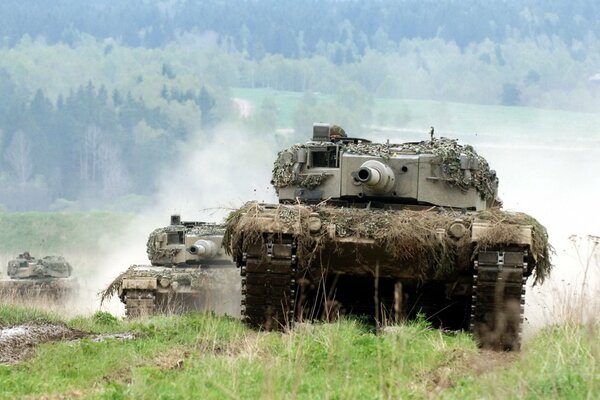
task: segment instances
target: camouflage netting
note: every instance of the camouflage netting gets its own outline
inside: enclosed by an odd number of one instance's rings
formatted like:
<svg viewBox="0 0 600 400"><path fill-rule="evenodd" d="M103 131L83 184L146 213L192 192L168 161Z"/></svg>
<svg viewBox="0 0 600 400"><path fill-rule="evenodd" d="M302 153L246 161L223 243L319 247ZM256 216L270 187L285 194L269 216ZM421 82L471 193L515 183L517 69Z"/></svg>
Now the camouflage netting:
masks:
<svg viewBox="0 0 600 400"><path fill-rule="evenodd" d="M343 152L381 157L384 162L398 154L404 153L417 154L432 154L440 158L441 169L449 184L457 186L464 190L475 188L485 200L494 199L495 194L494 187L496 180L495 173L491 171L486 160L477 154L471 145L459 145L457 140L442 138L417 143L389 144L365 143L337 143ZM323 145L309 143L304 145L298 144L280 152L274 164L272 175L272 184L277 189L293 185L311 189L319 185L327 177L319 174L313 174L298 177L298 181L294 181L292 171L294 163L291 156L298 149ZM461 167L460 160L461 155L477 160L478 166L469 177Z"/></svg>
<svg viewBox="0 0 600 400"><path fill-rule="evenodd" d="M120 274L110 283L106 289L100 291L101 305L108 299L119 293L123 279L127 278L144 277L151 277L155 278L159 281L164 278L172 282L189 282L189 286L194 289L203 290L221 290L229 287L221 270L206 270L198 268L170 268L132 265L124 272Z"/></svg>
<svg viewBox="0 0 600 400"><path fill-rule="evenodd" d="M154 240L159 234L164 233L178 232L182 230L181 225L171 225L166 227L156 229L150 233L147 242L147 254L151 257L159 258L162 257L173 257L177 251L176 250L161 248L157 247ZM186 228L185 233L190 235L201 236L205 236L222 235L224 232L224 226L217 224L208 223L200 225Z"/></svg>
<svg viewBox="0 0 600 400"><path fill-rule="evenodd" d="M520 226L529 225L533 226L533 243L531 252L536 262L534 271L536 283L541 283L548 275L552 267L550 257L552 250L545 228L533 218L523 213L510 213L496 209L465 214L457 211L366 210L350 208L336 208L324 206L282 205L267 212L261 204L250 203L231 213L227 220L223 245L228 252L236 257L241 255L244 237L248 243L261 238L261 232L265 230L265 220L257 217L271 215L270 228L277 232L292 233L298 237L298 258L306 268L326 246L337 246L326 229L331 226L335 226L335 236L339 238L370 238L400 265L410 265L416 275L422 278L443 278L472 263L471 257L475 250L468 234L456 241L448 235L438 235L440 229L446 230L450 225L459 221L468 228L477 219L491 222L489 233L476 245L481 249L498 245L514 243L521 233ZM313 234L309 230L311 215L317 215L322 223L319 231Z"/></svg>
<svg viewBox="0 0 600 400"><path fill-rule="evenodd" d="M59 256L47 256L42 258L42 263L46 269L65 274L68 276L70 276L72 272L72 267L63 257Z"/></svg>
<svg viewBox="0 0 600 400"><path fill-rule="evenodd" d="M271 184L277 189L297 184L300 185L300 182L296 182L293 177L293 169L294 163L292 155L299 149L309 147L312 145L310 144L303 145L301 144L296 144L287 149L280 151L274 163L274 166L272 172L272 177Z"/></svg>

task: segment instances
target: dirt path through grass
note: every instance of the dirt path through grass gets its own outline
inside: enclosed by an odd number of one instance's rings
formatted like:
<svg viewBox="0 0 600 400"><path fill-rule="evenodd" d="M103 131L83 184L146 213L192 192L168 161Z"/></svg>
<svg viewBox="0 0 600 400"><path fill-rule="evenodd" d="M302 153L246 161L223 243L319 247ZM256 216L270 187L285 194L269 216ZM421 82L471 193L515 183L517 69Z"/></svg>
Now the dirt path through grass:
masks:
<svg viewBox="0 0 600 400"><path fill-rule="evenodd" d="M442 392L455 386L461 378L468 376L475 377L492 372L498 369L507 368L519 358L519 352L500 352L489 350L479 350L475 352L458 349L452 349L445 362L430 372L419 377L420 381L430 388L430 392L434 398L441 394Z"/></svg>

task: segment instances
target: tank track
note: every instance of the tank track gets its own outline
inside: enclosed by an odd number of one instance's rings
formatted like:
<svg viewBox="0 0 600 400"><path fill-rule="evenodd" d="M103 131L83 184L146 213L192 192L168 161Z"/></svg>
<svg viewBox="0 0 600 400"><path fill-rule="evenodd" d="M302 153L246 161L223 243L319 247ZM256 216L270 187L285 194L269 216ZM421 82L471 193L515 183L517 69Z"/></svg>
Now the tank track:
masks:
<svg viewBox="0 0 600 400"><path fill-rule="evenodd" d="M241 292L242 316L248 325L261 329L270 330L280 330L292 326L295 318L297 261L296 254L297 247L295 238L291 235L279 234L264 234L259 239L247 244L241 260L238 264L242 278Z"/></svg>
<svg viewBox="0 0 600 400"><path fill-rule="evenodd" d="M128 290L125 294L125 304L126 316L129 318L137 318L155 314L156 310L156 296L151 290Z"/></svg>
<svg viewBox="0 0 600 400"><path fill-rule="evenodd" d="M526 249L512 248L500 249L477 252L473 266L475 270L474 276L471 307L470 330L481 347L490 349L508 351L520 349L525 300L527 261L528 253Z"/></svg>

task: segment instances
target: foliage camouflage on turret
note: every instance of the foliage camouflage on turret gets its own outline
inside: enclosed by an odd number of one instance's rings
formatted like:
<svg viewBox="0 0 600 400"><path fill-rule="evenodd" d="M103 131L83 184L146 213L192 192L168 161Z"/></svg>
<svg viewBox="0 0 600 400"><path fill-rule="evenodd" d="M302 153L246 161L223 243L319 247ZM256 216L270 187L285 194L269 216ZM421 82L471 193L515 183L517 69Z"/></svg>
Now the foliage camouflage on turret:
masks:
<svg viewBox="0 0 600 400"><path fill-rule="evenodd" d="M441 138L415 143L391 144L361 143L357 144L351 143L340 143L341 151L348 153L381 157L384 162L397 154L403 153L422 154L432 154L439 157L442 171L449 184L457 186L464 190L475 188L484 199L493 199L496 176L485 159L477 154L471 145L461 145L454 139ZM279 152L273 168L271 184L277 189L293 185L311 189L321 184L327 176L320 174L311 174L307 176L299 176L297 181L294 181L292 171L294 163L291 157L285 160L284 154L293 154L297 149L322 146L322 143L310 143L306 144L296 144L285 150ZM460 160L461 155L476 159L479 167L469 177L461 167Z"/></svg>
<svg viewBox="0 0 600 400"><path fill-rule="evenodd" d="M175 251L171 249L161 248L157 247L154 239L161 233L167 233L178 232L182 229L180 225L172 225L164 227L158 228L151 232L147 241L147 253L149 257L171 257L175 254L169 254ZM186 228L186 234L201 236L223 235L224 229L222 225L207 223L196 226Z"/></svg>

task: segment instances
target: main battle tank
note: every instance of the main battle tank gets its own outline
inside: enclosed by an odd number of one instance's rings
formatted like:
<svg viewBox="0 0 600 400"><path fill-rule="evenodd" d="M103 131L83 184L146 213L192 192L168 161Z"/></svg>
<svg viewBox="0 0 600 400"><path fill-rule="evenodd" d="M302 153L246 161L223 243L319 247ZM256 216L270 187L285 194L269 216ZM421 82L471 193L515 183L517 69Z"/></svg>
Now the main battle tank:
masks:
<svg viewBox="0 0 600 400"><path fill-rule="evenodd" d="M0 292L3 296L34 297L44 296L44 298L57 299L61 299L68 295L72 294L77 290L78 286L76 279L72 275L72 266L61 256L47 256L40 259L31 256L28 252L24 252L15 259L8 261L7 270L8 279L0 280Z"/></svg>
<svg viewBox="0 0 600 400"><path fill-rule="evenodd" d="M274 165L272 183L279 197L279 204L248 203L228 216L224 245L239 267L242 277L242 311L248 324L265 329L283 328L294 321L318 318L331 319L343 314L367 315L379 324L422 315L433 324L442 328L470 330L482 346L503 349L519 348L527 278L533 274L536 281L542 282L551 269L549 245L545 228L527 214L502 211L497 196L498 179L485 160L470 146L458 144L456 140L434 138L421 142L394 144L347 137L340 127L315 123L312 141L280 151Z"/></svg>
<svg viewBox="0 0 600 400"><path fill-rule="evenodd" d="M114 280L101 294L101 302L116 294L126 306L126 316L133 317L158 313L178 313L190 310L217 309L227 307L227 294L232 290L228 270L232 272L236 270L230 258L224 255L221 246L224 230L222 225L200 222L183 222L178 215L173 215L169 226L154 230L149 236L147 243L147 254L151 265L133 265Z"/></svg>

